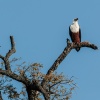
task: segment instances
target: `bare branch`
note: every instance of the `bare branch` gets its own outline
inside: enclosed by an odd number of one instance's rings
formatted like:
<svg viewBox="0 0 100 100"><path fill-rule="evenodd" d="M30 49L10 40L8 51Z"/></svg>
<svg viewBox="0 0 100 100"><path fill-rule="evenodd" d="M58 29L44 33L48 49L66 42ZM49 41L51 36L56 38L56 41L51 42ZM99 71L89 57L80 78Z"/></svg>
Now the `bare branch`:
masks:
<svg viewBox="0 0 100 100"><path fill-rule="evenodd" d="M0 57L4 62L5 66L6 71L7 70L10 70L11 71L10 65L9 58L12 54L16 52L15 48L15 44L14 41L13 36L10 36L11 48L8 52L4 58L1 54Z"/></svg>
<svg viewBox="0 0 100 100"><path fill-rule="evenodd" d="M1 70L0 68L0 74L5 75L15 80L23 83L24 84L31 82L30 81L24 77L22 76L20 76L8 70Z"/></svg>
<svg viewBox="0 0 100 100"><path fill-rule="evenodd" d="M99 48L93 44L91 44L88 42L82 42L78 44L72 43L68 43L68 47L67 45L64 50L54 63L50 68L47 73L48 76L50 73L55 71L60 63L62 62L72 49L74 49L78 47L83 48L81 47L86 47L91 48L95 50L97 50Z"/></svg>
<svg viewBox="0 0 100 100"><path fill-rule="evenodd" d="M4 58L1 54L0 57L3 61L4 59Z"/></svg>
<svg viewBox="0 0 100 100"><path fill-rule="evenodd" d="M9 58L12 54L16 52L15 47L14 39L13 36L10 36L11 48L6 55L6 58Z"/></svg>
<svg viewBox="0 0 100 100"><path fill-rule="evenodd" d="M11 48L7 53L5 57L4 58L1 54L0 57L0 58L4 61L5 67L6 70L10 70L11 71L10 65L9 58L12 54L16 52L15 48L15 44L14 41L13 36L10 36Z"/></svg>
<svg viewBox="0 0 100 100"><path fill-rule="evenodd" d="M99 48L94 44L92 44L88 42L82 42L78 44L73 43L69 43L70 46L71 44L71 48L74 49L78 47L83 48L81 47L86 47L96 50Z"/></svg>
<svg viewBox="0 0 100 100"><path fill-rule="evenodd" d="M69 39L67 39L67 45L63 51L53 64L48 71L46 75L48 76L56 70L58 66L65 58L70 52L71 50L77 48L78 47L83 48L81 47L86 47L96 50L99 48L95 45L94 44L90 44L89 42L82 42L77 44L73 43L70 43ZM42 82L42 86L44 86L46 81L45 77L44 80Z"/></svg>

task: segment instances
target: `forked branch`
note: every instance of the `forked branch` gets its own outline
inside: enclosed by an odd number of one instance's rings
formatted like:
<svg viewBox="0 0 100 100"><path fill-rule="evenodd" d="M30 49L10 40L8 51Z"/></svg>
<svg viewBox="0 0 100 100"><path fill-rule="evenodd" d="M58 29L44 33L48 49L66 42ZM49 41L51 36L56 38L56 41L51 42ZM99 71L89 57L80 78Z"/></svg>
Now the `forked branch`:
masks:
<svg viewBox="0 0 100 100"><path fill-rule="evenodd" d="M94 50L97 50L99 48L94 44L92 44L88 42L82 42L77 44L73 43L72 42L71 44L69 39L67 39L67 45L64 49L63 51L60 55L55 61L48 71L46 75L48 76L56 70L58 66L65 58L70 52L71 50L76 48L79 47L81 48L84 47L90 48ZM42 82L42 86L44 87L46 82L46 78L44 78L44 80Z"/></svg>
<svg viewBox="0 0 100 100"><path fill-rule="evenodd" d="M5 69L11 71L10 65L9 58L12 54L16 52L15 48L15 44L14 41L13 36L10 36L11 49L7 52L5 57L1 55L0 54L0 58L4 61L5 67Z"/></svg>
<svg viewBox="0 0 100 100"><path fill-rule="evenodd" d="M18 75L11 71L11 66L10 65L9 58L12 54L16 52L14 40L13 36L10 36L11 49L6 53L6 56L4 56L0 55L0 57L3 61L5 66L5 70L0 69L0 74L5 75L11 78L20 82L24 83L24 84L28 82L28 79L26 82L26 77L24 77L20 75Z"/></svg>

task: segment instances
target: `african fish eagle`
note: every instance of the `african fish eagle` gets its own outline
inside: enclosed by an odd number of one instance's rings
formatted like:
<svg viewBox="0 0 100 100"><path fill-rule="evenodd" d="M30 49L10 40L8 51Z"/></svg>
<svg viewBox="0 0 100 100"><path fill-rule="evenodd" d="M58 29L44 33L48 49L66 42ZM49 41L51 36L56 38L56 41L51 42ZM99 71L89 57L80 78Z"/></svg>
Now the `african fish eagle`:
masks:
<svg viewBox="0 0 100 100"><path fill-rule="evenodd" d="M78 18L75 18L73 21L72 25L69 26L69 34L71 38L72 42L76 43L77 44L81 42L81 31L80 27L78 23ZM77 53L80 49L79 46L78 48L76 48Z"/></svg>

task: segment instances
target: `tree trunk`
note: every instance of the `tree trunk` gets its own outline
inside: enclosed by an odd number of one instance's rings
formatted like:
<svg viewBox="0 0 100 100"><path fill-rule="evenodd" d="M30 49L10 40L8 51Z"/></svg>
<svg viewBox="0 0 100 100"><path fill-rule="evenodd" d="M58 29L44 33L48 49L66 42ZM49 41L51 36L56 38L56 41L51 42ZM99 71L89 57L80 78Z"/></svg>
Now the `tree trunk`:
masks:
<svg viewBox="0 0 100 100"><path fill-rule="evenodd" d="M35 100L35 97L32 90L30 86L27 86L26 88L28 96L28 100Z"/></svg>
<svg viewBox="0 0 100 100"><path fill-rule="evenodd" d="M36 90L33 90L32 86L30 85L28 86L26 86L26 90L28 95L28 100L38 100L36 99L37 97ZM50 100L50 97L46 91L41 91L42 95L43 93L44 99L45 100Z"/></svg>

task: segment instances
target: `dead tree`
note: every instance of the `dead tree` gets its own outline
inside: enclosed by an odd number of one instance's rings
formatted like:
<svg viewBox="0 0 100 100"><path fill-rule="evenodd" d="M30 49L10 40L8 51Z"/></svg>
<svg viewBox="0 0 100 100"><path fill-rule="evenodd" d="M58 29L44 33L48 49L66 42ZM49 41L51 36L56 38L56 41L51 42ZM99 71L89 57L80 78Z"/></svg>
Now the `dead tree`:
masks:
<svg viewBox="0 0 100 100"><path fill-rule="evenodd" d="M97 50L98 48L97 46L88 42L82 42L78 44L72 43L71 44L68 38L67 40L67 44L66 46L60 55L55 61L52 65L48 70L46 74L46 75L43 76L43 73L42 76L41 82L39 79L35 79L35 74L32 74L33 79L31 80L28 78L26 74L25 74L28 69L33 66L40 66L39 64L35 63L32 65L23 70L20 70L20 74L13 72L11 67L10 60L9 61L10 56L16 52L14 40L13 36L10 36L11 48L6 54L5 56L0 55L0 57L2 60L4 65L4 69L2 68L0 68L0 75L6 76L11 78L12 79L22 83L25 85L25 88L28 95L28 100L38 100L34 97L37 96L39 92L40 93L42 94L45 100L50 100L50 95L54 95L52 99L53 100L54 100L55 96L56 97L61 95L56 93L58 92L53 91L51 91L55 88L53 87L59 84L69 83L72 80L66 80L66 81L62 79L62 77L58 75L59 76L56 76L53 74L56 70L60 64L71 51L72 50L78 47L82 48L85 47L90 48L94 50ZM16 97L20 95L15 91L14 92L14 87L13 89L11 85L10 88L12 93L13 91L13 94L9 96L13 96L12 95ZM0 100L4 100L2 98L1 91L0 94ZM68 97L67 97L63 100L68 100ZM38 73L41 77L41 73L39 72ZM63 92L63 95L67 95L66 93L64 94ZM7 86L6 88L8 88ZM1 90L2 92L2 89Z"/></svg>

